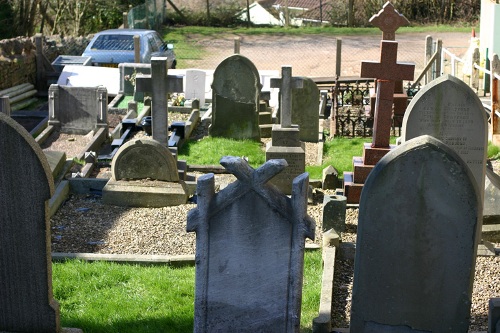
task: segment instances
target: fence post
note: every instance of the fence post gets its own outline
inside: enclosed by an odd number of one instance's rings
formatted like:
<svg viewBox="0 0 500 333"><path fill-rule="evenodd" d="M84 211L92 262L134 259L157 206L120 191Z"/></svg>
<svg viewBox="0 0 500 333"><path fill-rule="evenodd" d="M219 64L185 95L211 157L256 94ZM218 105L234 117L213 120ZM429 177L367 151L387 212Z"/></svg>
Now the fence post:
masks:
<svg viewBox="0 0 500 333"><path fill-rule="evenodd" d="M46 76L44 71L43 58L43 36L40 32L35 35L36 58L36 87L38 92L43 91L46 89L46 82L43 82Z"/></svg>
<svg viewBox="0 0 500 333"><path fill-rule="evenodd" d="M123 12L122 16L123 22L123 27L124 29L128 29L129 28L128 23L128 14L127 12Z"/></svg>
<svg viewBox="0 0 500 333"><path fill-rule="evenodd" d="M336 76L337 78L341 76L341 55L342 43L342 39L340 38L336 38Z"/></svg>
<svg viewBox="0 0 500 333"><path fill-rule="evenodd" d="M476 68L475 65L480 63L480 55L479 48L475 48L474 51L472 58L472 62L471 66L472 70L471 80L472 78L471 86L476 89L476 93L479 92L479 69Z"/></svg>
<svg viewBox="0 0 500 333"><path fill-rule="evenodd" d="M436 53L437 51L437 57L435 62L436 66L435 67L435 77L433 78L437 78L439 77L443 74L442 71L443 66L442 65L443 56L442 55L442 41L443 40L439 39L437 41Z"/></svg>
<svg viewBox="0 0 500 333"><path fill-rule="evenodd" d="M240 37L235 37L234 40L234 54L240 54L240 41L241 41Z"/></svg>
<svg viewBox="0 0 500 333"><path fill-rule="evenodd" d="M348 3L348 27L353 27L354 25L354 0L349 0Z"/></svg>
<svg viewBox="0 0 500 333"><path fill-rule="evenodd" d="M489 134L488 136L490 141L494 142L493 137L496 135L500 134L499 120L496 114L499 110L499 79L495 76L500 75L500 62L499 58L497 54L493 54L491 62L491 108L491 113L490 117L491 121Z"/></svg>
<svg viewBox="0 0 500 333"><path fill-rule="evenodd" d="M429 61L432 56L432 52L433 40L432 36L428 35L426 37L425 49L424 64L425 67L427 65ZM429 83L432 79L432 71L430 68L426 73L424 79L424 84L425 84Z"/></svg>
<svg viewBox="0 0 500 333"><path fill-rule="evenodd" d="M140 57L140 37L137 35L136 35L132 38L134 38L134 61L135 63L139 63L141 62Z"/></svg>

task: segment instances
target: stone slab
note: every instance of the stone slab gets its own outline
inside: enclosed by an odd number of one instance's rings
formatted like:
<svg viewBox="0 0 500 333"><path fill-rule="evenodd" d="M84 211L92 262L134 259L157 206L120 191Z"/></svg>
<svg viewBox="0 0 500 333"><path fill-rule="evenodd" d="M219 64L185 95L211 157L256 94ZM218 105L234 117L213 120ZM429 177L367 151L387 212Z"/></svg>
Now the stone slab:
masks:
<svg viewBox="0 0 500 333"><path fill-rule="evenodd" d="M353 157L353 175L354 177L353 182L355 183L364 184L369 174L372 170L374 167L374 165L367 165L363 163L363 161L362 157Z"/></svg>
<svg viewBox="0 0 500 333"><path fill-rule="evenodd" d="M344 194L347 198L347 204L358 204L360 199L362 190L363 188L363 184L358 184L354 183L354 176L352 172L344 172Z"/></svg>
<svg viewBox="0 0 500 333"><path fill-rule="evenodd" d="M48 151L44 151L44 153L46 157L50 167L52 174L53 178L56 179L58 175L61 171L63 168L66 161L66 156L65 152L53 151L52 151L46 150Z"/></svg>
<svg viewBox="0 0 500 333"><path fill-rule="evenodd" d="M363 148L363 154L362 158L365 165L374 165L392 149L396 146L391 144L389 148L384 148L372 147L371 143L364 143Z"/></svg>
<svg viewBox="0 0 500 333"><path fill-rule="evenodd" d="M476 252L479 237L477 230L481 217L481 204L478 187L470 170L459 156L445 144L431 136L421 136L405 143L387 154L375 167L366 182L361 196L357 234L351 321L350 327L352 332L468 332Z"/></svg>
<svg viewBox="0 0 500 333"><path fill-rule="evenodd" d="M456 151L466 162L472 171L479 187L484 189L484 182L486 162L487 132L487 122L486 113L479 98L469 86L454 76L444 75L424 86L411 101L404 116L402 131L402 141L408 140L424 134L430 135L442 141Z"/></svg>
<svg viewBox="0 0 500 333"><path fill-rule="evenodd" d="M171 182L146 180L124 181L109 180L103 190L103 203L110 205L133 207L161 207L181 205L187 203L187 190L181 182L177 183Z"/></svg>
<svg viewBox="0 0 500 333"><path fill-rule="evenodd" d="M266 161L273 159L283 159L287 161L288 165L285 169L271 180L271 183L277 186L284 194L291 194L293 179L301 174L305 172L305 143L301 142L300 147L291 147L273 146L271 141L266 146Z"/></svg>

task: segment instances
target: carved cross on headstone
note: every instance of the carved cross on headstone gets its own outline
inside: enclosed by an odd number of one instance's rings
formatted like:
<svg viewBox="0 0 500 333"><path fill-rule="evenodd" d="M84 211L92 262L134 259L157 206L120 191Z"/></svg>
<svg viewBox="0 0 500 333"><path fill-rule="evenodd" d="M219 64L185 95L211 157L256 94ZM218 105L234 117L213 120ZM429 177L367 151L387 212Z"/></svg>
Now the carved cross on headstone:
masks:
<svg viewBox="0 0 500 333"><path fill-rule="evenodd" d="M167 57L153 57L151 60L151 75L137 75L136 80L136 92L152 92L152 106L151 110L152 116L152 138L157 141L166 146L168 145L168 114L167 110L168 102L168 93L173 92L183 92L183 77L167 75Z"/></svg>
<svg viewBox="0 0 500 333"><path fill-rule="evenodd" d="M290 128L292 124L292 88L303 88L303 79L299 77L292 77L292 66L282 66L282 73L281 78L272 78L270 83L272 88L280 88L280 123L282 128Z"/></svg>
<svg viewBox="0 0 500 333"><path fill-rule="evenodd" d="M380 29L383 33L382 40L395 40L395 32L399 27L409 25L410 23L407 19L394 8L392 4L388 1L378 13L374 15L370 18L369 22Z"/></svg>
<svg viewBox="0 0 500 333"><path fill-rule="evenodd" d="M373 136L372 147L387 148L389 145L391 124L392 108L394 95L395 81L402 80L413 80L415 64L397 62L397 51L398 43L394 41L381 40L381 62L363 61L361 67L361 77L373 78L377 78L377 93L374 117Z"/></svg>

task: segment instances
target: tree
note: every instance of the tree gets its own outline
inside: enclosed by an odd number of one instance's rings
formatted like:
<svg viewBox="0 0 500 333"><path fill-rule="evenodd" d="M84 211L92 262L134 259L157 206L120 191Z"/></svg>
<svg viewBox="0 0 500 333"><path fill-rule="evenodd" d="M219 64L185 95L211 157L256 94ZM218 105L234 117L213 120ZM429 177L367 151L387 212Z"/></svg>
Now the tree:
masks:
<svg viewBox="0 0 500 333"><path fill-rule="evenodd" d="M11 9L13 14L13 24L11 28L15 36L32 36L34 33L35 27L38 22L39 18L38 13L38 8L42 0L8 0Z"/></svg>

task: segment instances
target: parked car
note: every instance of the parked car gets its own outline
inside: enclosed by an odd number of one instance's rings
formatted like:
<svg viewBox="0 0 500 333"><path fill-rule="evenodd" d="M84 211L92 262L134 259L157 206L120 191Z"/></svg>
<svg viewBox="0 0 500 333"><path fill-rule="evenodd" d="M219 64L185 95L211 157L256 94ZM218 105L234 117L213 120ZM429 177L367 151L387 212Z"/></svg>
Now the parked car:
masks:
<svg viewBox="0 0 500 333"><path fill-rule="evenodd" d="M152 57L168 57L169 68L176 68L176 63L175 54L173 50L173 44L167 44L163 41L158 32L153 30L141 29L110 29L95 34L83 53L82 56L91 56L91 61L93 66L113 67L118 67L119 63L134 63L134 36L137 35L140 39L140 63L150 63Z"/></svg>

